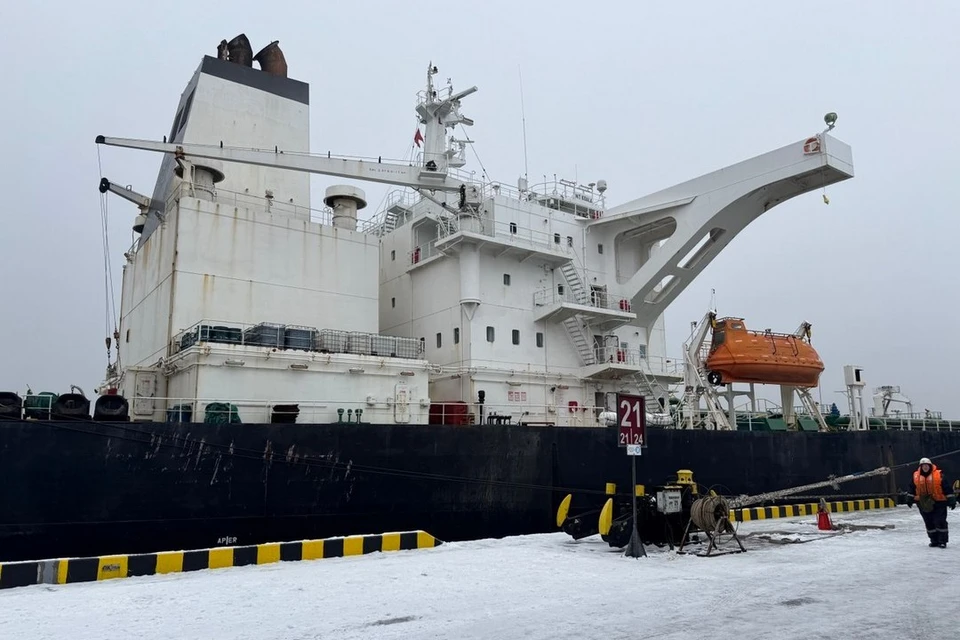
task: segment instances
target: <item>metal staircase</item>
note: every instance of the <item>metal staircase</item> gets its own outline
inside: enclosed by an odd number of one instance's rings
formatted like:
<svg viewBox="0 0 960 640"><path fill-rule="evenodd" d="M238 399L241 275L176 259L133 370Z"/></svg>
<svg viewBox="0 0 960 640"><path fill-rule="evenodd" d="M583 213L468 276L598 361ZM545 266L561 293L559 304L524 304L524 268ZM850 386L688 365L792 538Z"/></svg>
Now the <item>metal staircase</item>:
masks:
<svg viewBox="0 0 960 640"><path fill-rule="evenodd" d="M597 360L596 350L594 349L592 337L586 330L578 314L566 319L563 323L571 340L580 356L582 365L586 366L596 364ZM570 297L575 303L586 305L588 298L585 286L577 270L572 261L568 261L561 266L560 270L563 275L570 293Z"/></svg>
<svg viewBox="0 0 960 640"><path fill-rule="evenodd" d="M669 391L653 373L648 371L649 366L645 359L640 368L640 373L636 378L637 387L639 392L645 399L646 411L657 425L673 424L673 418L670 414L670 408L669 401L670 395ZM664 398L666 404L661 408L659 398Z"/></svg>
<svg viewBox="0 0 960 640"><path fill-rule="evenodd" d="M389 193L388 196L387 207L384 213L384 218L378 229L378 235L383 236L388 234L397 228L398 222L410 214L411 208L415 202L414 196L403 190L396 190Z"/></svg>
<svg viewBox="0 0 960 640"><path fill-rule="evenodd" d="M596 355L595 350L592 345L592 339L586 332L577 316L573 316L563 321L563 324L580 357L583 366L591 365L596 363Z"/></svg>
<svg viewBox="0 0 960 640"><path fill-rule="evenodd" d="M568 261L563 264L560 269L566 281L572 295L574 303L588 305L588 298L586 290L577 270L572 261Z"/></svg>
<svg viewBox="0 0 960 640"><path fill-rule="evenodd" d="M806 412L810 414L817 422L820 431L825 432L829 431L819 407L810 393L809 389L797 386L796 391Z"/></svg>

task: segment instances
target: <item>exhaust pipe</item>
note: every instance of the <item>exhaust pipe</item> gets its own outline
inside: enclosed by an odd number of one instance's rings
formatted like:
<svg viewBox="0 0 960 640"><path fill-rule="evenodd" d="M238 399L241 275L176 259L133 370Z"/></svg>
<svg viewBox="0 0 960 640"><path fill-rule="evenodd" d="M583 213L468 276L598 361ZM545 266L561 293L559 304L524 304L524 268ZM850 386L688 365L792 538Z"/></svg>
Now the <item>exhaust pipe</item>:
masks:
<svg viewBox="0 0 960 640"><path fill-rule="evenodd" d="M248 67L252 67L252 48L248 39L245 34L240 34L227 43L228 61Z"/></svg>
<svg viewBox="0 0 960 640"><path fill-rule="evenodd" d="M273 41L261 50L253 57L260 65L262 71L282 77L287 77L287 64L284 56L278 45L278 41Z"/></svg>

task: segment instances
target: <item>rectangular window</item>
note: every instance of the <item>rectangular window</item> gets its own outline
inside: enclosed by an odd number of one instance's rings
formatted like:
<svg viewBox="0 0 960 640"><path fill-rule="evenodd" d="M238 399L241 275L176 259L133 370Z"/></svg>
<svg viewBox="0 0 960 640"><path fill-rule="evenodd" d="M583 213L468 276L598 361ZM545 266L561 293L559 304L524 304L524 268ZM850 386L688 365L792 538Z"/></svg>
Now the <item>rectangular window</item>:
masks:
<svg viewBox="0 0 960 640"><path fill-rule="evenodd" d="M503 284L507 286L511 285L511 278L510 274L503 274Z"/></svg>
<svg viewBox="0 0 960 640"><path fill-rule="evenodd" d="M598 254L603 254L603 244L601 243L602 244L598 244Z"/></svg>
<svg viewBox="0 0 960 640"><path fill-rule="evenodd" d="M573 238L572 236L567 236L566 238L568 248L569 247L573 247Z"/></svg>
<svg viewBox="0 0 960 640"><path fill-rule="evenodd" d="M395 308L396 304L396 300L394 296L391 300L392 308Z"/></svg>
<svg viewBox="0 0 960 640"><path fill-rule="evenodd" d="M395 250L391 250L391 260L394 261L396 256L396 252Z"/></svg>
<svg viewBox="0 0 960 640"><path fill-rule="evenodd" d="M536 335L536 346L541 349L544 345L544 334L541 332L537 332Z"/></svg>
<svg viewBox="0 0 960 640"><path fill-rule="evenodd" d="M559 233L555 233L554 236L554 243L556 244L560 244L561 240L561 236Z"/></svg>
<svg viewBox="0 0 960 640"><path fill-rule="evenodd" d="M512 332L512 342L515 346L520 344L520 331L516 329L515 328Z"/></svg>
<svg viewBox="0 0 960 640"><path fill-rule="evenodd" d="M494 342L495 334L494 327L490 326L486 326L486 340L491 343Z"/></svg>
<svg viewBox="0 0 960 640"><path fill-rule="evenodd" d="M564 287L562 284L558 284L557 287L557 292L559 296L563 296L564 292Z"/></svg>
<svg viewBox="0 0 960 640"><path fill-rule="evenodd" d="M436 345L438 349L441 348L442 344L442 333L437 332L436 337Z"/></svg>
<svg viewBox="0 0 960 640"><path fill-rule="evenodd" d="M457 327L453 329L453 338L454 344L459 344L460 340L460 329Z"/></svg>
<svg viewBox="0 0 960 640"><path fill-rule="evenodd" d="M510 222L509 225L509 230L511 234L516 234L517 232L517 224L514 222Z"/></svg>

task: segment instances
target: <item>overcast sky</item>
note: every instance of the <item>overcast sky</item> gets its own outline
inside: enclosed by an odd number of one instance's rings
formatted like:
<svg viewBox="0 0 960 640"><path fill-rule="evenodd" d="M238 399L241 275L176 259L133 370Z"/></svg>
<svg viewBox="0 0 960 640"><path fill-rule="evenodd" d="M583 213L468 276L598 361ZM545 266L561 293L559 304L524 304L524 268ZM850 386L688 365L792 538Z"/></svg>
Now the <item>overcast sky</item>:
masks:
<svg viewBox="0 0 960 640"><path fill-rule="evenodd" d="M960 311L957 188L960 171L957 105L960 71L960 2L552 2L406 3L368 2L168 2L7 3L0 11L0 46L5 50L1 188L6 199L0 245L1 390L67 391L72 382L92 394L106 365L103 249L101 239L96 134L159 139L169 130L181 92L204 54L215 55L218 42L246 32L255 51L277 38L293 77L311 84L311 141L313 151L398 158L408 150L415 125L413 106L429 60L460 89L475 84L481 89L465 102L464 113L477 121L470 134L490 176L510 184L524 171L518 68L522 69L531 182L542 175L608 181L611 206L818 133L828 110L840 114L834 134L853 146L856 178L828 189L829 206L817 191L773 208L739 235L666 312L668 342L678 356L692 320L701 318L715 289L719 314L743 316L751 327L791 332L803 319L812 323L814 344L828 367L822 378L822 398L842 405L842 366L851 362L864 366L868 385L899 384L916 404L960 420L960 343L951 324ZM112 180L151 194L160 155L103 147L103 173ZM110 201L110 261L119 305L120 270L136 208L115 198ZM386 191L366 185L372 210ZM315 204L330 180L314 177Z"/></svg>

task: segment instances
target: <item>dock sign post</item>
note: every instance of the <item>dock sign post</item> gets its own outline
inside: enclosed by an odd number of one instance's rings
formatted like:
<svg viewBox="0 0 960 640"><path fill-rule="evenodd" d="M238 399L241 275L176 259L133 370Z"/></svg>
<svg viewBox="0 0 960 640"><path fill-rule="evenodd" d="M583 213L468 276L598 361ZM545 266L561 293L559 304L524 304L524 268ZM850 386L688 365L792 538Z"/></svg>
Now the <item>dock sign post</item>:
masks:
<svg viewBox="0 0 960 640"><path fill-rule="evenodd" d="M636 457L642 454L642 449L646 447L645 432L646 421L645 398L639 395L617 394L618 443L625 448L631 460L632 472L631 499L632 509L632 519L631 536L625 555L632 557L647 556L639 536L638 527L636 501Z"/></svg>
<svg viewBox="0 0 960 640"><path fill-rule="evenodd" d="M617 416L619 428L619 445L627 448L627 454L633 456L641 455L641 449L646 447L645 434L645 419L646 415L645 408L645 397L637 395L617 394Z"/></svg>

